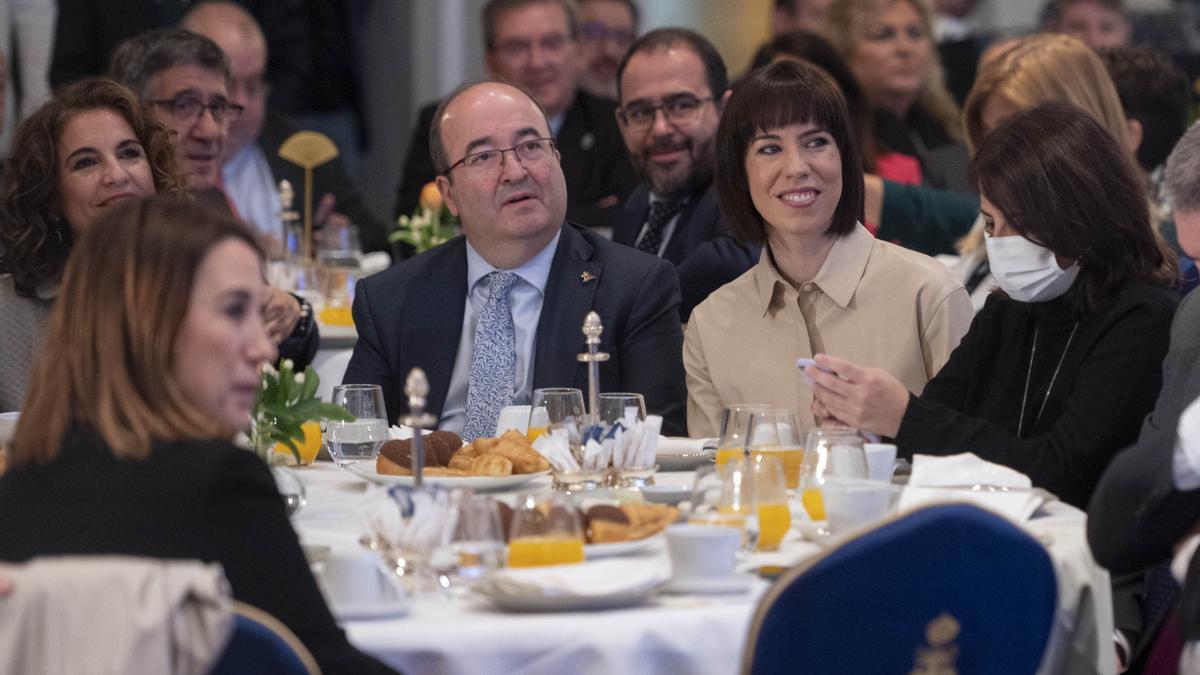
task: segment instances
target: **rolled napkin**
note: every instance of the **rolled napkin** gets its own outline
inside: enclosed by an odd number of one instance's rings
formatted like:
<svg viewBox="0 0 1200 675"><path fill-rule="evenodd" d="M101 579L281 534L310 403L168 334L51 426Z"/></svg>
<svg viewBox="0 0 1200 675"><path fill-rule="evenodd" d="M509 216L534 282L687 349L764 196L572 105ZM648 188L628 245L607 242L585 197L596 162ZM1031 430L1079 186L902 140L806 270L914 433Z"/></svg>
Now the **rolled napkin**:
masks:
<svg viewBox="0 0 1200 675"><path fill-rule="evenodd" d="M690 438L658 436L657 445L657 455L666 456L694 455L716 450L718 439L714 438L702 438L696 439Z"/></svg>
<svg viewBox="0 0 1200 675"><path fill-rule="evenodd" d="M559 473L570 473L580 471L580 466L570 451L568 430L564 428L556 428L538 437L532 444L534 449Z"/></svg>
<svg viewBox="0 0 1200 675"><path fill-rule="evenodd" d="M572 565L524 568L506 568L493 572L483 579L477 589L488 595L510 597L551 596L601 597L621 593L633 593L651 590L665 582L670 576L670 568L665 558L649 560L642 558L613 558Z"/></svg>
<svg viewBox="0 0 1200 675"><path fill-rule="evenodd" d="M362 500L356 504L354 510L372 541L387 547L408 551L431 551L442 543L449 532L453 531L456 524L457 512L451 505L448 491L429 485L419 490L408 490L397 487L387 488L372 485Z"/></svg>
<svg viewBox="0 0 1200 675"><path fill-rule="evenodd" d="M942 457L923 455L914 455L912 473L908 485L920 487L966 487L977 485L1028 489L1033 487L1029 477L1008 467L986 461L970 452Z"/></svg>

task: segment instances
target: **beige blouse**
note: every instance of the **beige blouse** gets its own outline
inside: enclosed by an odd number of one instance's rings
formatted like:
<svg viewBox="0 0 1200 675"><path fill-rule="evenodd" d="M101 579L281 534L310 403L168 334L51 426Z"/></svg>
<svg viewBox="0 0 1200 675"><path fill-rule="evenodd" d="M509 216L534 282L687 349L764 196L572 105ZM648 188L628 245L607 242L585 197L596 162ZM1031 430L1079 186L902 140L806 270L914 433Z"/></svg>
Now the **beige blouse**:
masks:
<svg viewBox="0 0 1200 675"><path fill-rule="evenodd" d="M928 380L941 368L968 328L975 312L966 291L943 264L922 254L874 238L861 224L852 233L836 240L817 275L797 290L780 276L765 245L759 263L737 279L717 290L695 309L686 328L684 354L688 392L688 426L691 437L717 437L723 408L736 403L760 402L797 411L801 425L812 426L811 390L795 366L796 359L824 352L863 365L883 368L898 378L910 391L919 394Z"/></svg>

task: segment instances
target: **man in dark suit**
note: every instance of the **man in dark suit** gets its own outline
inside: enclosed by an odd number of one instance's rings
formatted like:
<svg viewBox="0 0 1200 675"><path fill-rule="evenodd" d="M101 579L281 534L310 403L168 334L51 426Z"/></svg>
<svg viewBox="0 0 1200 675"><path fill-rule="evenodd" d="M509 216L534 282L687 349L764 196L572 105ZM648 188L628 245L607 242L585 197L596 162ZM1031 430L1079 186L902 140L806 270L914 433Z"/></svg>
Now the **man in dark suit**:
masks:
<svg viewBox="0 0 1200 675"><path fill-rule="evenodd" d="M682 295L681 318L685 323L693 309L713 291L741 275L758 261L759 248L738 243L721 217L713 180L715 134L729 90L725 65L712 43L691 30L670 28L653 31L635 41L617 69L621 106L616 114L627 151L642 182L626 202L613 233L613 240L669 260L677 267Z"/></svg>
<svg viewBox="0 0 1200 675"><path fill-rule="evenodd" d="M562 0L491 0L483 10L487 71L492 78L513 83L530 91L547 113L566 178L568 195L567 218L590 227L611 228L621 202L637 182L623 152L614 118L615 102L579 91L577 84L579 67L576 42L577 29L573 6ZM429 133L436 102L421 109L414 129L397 194L396 216L411 214L417 206L420 189L437 174L430 154Z"/></svg>
<svg viewBox="0 0 1200 675"><path fill-rule="evenodd" d="M448 208L462 220L464 236L359 282L352 310L359 337L344 379L345 383L373 383L383 387L390 422L407 408L402 386L411 368L423 367L431 383L426 408L439 419L439 427L461 432L465 439L494 433L498 413L503 406L528 402L533 388L587 386L586 367L575 358L585 348L581 327L587 312L596 310L605 326L600 348L612 357L600 366L600 390L642 392L649 412L664 416L663 433L682 434L684 391L678 285L671 266L649 255L612 243L565 220L567 186L544 111L530 96L510 85L488 82L461 88L442 101L435 115L431 139L438 186Z"/></svg>
<svg viewBox="0 0 1200 675"><path fill-rule="evenodd" d="M1088 542L1097 561L1115 574L1140 576L1140 571L1169 562L1182 539L1200 522L1200 469L1200 435L1193 426L1190 438L1184 410L1200 397L1200 297L1193 291L1180 304L1172 328L1170 349L1163 365L1163 384L1155 409L1145 420L1138 442L1116 456L1101 478L1089 507ZM1167 161L1165 187L1173 207L1181 247L1191 258L1200 255L1200 126L1193 126L1181 139ZM1190 641L1200 640L1200 557L1192 557L1183 591L1178 618L1181 637ZM1146 655L1157 627L1165 617L1148 602L1154 586L1147 575L1147 588L1137 593L1139 601L1146 600L1143 636L1130 635L1130 661ZM1113 597L1118 628L1122 624L1121 600L1123 595L1120 587Z"/></svg>
<svg viewBox="0 0 1200 675"><path fill-rule="evenodd" d="M285 140L300 129L298 124L266 103L270 86L266 79L268 56L266 39L252 15L236 3L219 0L198 4L184 18L181 27L209 38L223 50L229 59L231 73L230 100L245 109L230 127L222 170L223 188L242 219L269 237L280 238L281 210L278 194L279 180L290 181L300 200L304 182L303 169L279 157L278 150ZM327 225L350 224L358 227L363 247L367 250L389 250L386 225L369 213L362 198L338 157L313 170L314 208L319 205L317 223Z"/></svg>

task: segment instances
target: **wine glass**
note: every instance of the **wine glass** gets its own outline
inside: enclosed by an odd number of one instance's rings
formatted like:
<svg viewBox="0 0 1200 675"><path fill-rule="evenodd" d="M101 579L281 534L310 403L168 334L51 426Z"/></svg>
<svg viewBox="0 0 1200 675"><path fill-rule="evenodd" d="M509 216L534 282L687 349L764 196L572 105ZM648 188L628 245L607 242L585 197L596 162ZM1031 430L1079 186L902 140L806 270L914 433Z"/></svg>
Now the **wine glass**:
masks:
<svg viewBox="0 0 1200 675"><path fill-rule="evenodd" d="M505 547L499 507L494 499L486 495L477 495L465 490L458 490L452 496L452 502L457 513L456 521L449 537L449 545L455 561L455 568L458 578L470 582L477 581L488 572L503 566Z"/></svg>
<svg viewBox="0 0 1200 675"><path fill-rule="evenodd" d="M531 442L550 428L564 426L568 429L571 444L573 448L579 445L581 432L586 419L582 390L573 388L546 388L533 390L527 436Z"/></svg>
<svg viewBox="0 0 1200 675"><path fill-rule="evenodd" d="M754 511L755 501L747 461L738 455L719 466L704 467L697 471L688 518L688 523L733 527L743 532L743 546L753 544L756 538L757 520Z"/></svg>
<svg viewBox="0 0 1200 675"><path fill-rule="evenodd" d="M771 454L754 454L746 460L754 502L754 513L757 519L757 551L772 551L777 549L791 526L791 518L785 481L784 462L778 457Z"/></svg>
<svg viewBox="0 0 1200 675"><path fill-rule="evenodd" d="M606 427L622 420L629 422L643 421L646 416L646 409L643 394L620 392L618 393L601 393L598 397L598 405L599 409L597 413L599 422Z"/></svg>
<svg viewBox="0 0 1200 675"><path fill-rule="evenodd" d="M724 465L729 459L741 457L745 455L751 420L751 416L757 412L767 412L772 409L769 405L760 403L749 403L747 404L735 404L725 408L722 419L716 461L717 466Z"/></svg>
<svg viewBox="0 0 1200 675"><path fill-rule="evenodd" d="M508 566L513 567L524 567L580 563L584 561L583 530L578 510L569 494L557 492L542 495L526 494L519 498L512 517L511 534L508 550Z"/></svg>
<svg viewBox="0 0 1200 675"><path fill-rule="evenodd" d="M746 450L752 455L768 455L780 459L787 490L792 494L798 489L800 470L804 453L800 431L794 412L787 409L773 409L752 414Z"/></svg>
<svg viewBox="0 0 1200 675"><path fill-rule="evenodd" d="M802 502L806 511L812 520L821 521L826 519L825 507L821 489L824 484L832 480L860 480L868 478L868 470L861 437L855 429L843 427L829 428L815 428L810 431L806 441L799 482Z"/></svg>
<svg viewBox="0 0 1200 675"><path fill-rule="evenodd" d="M330 420L325 431L325 438L334 461L341 467L360 461L375 460L383 443L388 440L388 428L387 415L380 386L367 384L342 384L333 389L332 402L344 408L357 419L347 422Z"/></svg>

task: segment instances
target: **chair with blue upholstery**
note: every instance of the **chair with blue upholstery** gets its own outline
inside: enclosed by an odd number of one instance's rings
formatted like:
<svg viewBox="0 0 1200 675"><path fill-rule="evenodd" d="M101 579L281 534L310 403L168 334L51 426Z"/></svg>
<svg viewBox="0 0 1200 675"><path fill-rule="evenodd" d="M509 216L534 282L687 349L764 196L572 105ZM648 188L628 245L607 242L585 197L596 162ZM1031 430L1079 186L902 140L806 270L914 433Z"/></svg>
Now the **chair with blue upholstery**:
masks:
<svg viewBox="0 0 1200 675"><path fill-rule="evenodd" d="M1008 520L967 504L944 504L918 509L888 521L795 568L771 587L756 610L743 662L743 672L764 675L779 673L878 673L1012 675L1036 672L1046 649L1057 604L1057 587L1053 563L1043 546Z"/></svg>
<svg viewBox="0 0 1200 675"><path fill-rule="evenodd" d="M319 675L320 671L314 658L295 635L275 617L255 607L234 601L235 619L234 632L222 656L212 671L212 675L243 675L265 673L276 675Z"/></svg>

